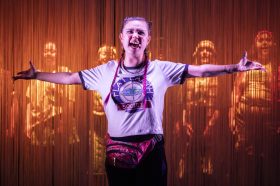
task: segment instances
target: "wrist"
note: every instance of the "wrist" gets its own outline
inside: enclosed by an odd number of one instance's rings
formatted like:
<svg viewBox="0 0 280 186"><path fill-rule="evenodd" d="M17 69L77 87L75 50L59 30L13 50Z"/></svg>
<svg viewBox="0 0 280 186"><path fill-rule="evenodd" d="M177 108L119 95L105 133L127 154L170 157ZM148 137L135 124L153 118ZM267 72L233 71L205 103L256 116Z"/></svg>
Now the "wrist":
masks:
<svg viewBox="0 0 280 186"><path fill-rule="evenodd" d="M37 79L38 75L39 72L35 71L33 76L32 79Z"/></svg>
<svg viewBox="0 0 280 186"><path fill-rule="evenodd" d="M225 71L228 73L231 73L238 72L238 64L234 64L230 65L226 65L225 67Z"/></svg>

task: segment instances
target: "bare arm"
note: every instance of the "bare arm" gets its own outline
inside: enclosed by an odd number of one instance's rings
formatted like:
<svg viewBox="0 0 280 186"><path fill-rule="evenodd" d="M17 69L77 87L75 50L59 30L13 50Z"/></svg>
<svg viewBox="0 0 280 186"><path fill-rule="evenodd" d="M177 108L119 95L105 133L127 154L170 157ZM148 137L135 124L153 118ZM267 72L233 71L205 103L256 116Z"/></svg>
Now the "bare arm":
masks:
<svg viewBox="0 0 280 186"><path fill-rule="evenodd" d="M200 65L189 65L188 69L188 73L193 76L196 77L208 77L215 76L232 73L237 72L241 72L251 70L265 70L265 69L260 63L252 61L249 61L247 58L247 54L246 52L243 58L242 58L238 64L224 65L214 65L210 64Z"/></svg>
<svg viewBox="0 0 280 186"><path fill-rule="evenodd" d="M55 73L43 72L37 72L36 68L34 66L30 60L30 67L28 70L19 72L16 76L13 76L14 81L15 80L22 79L28 80L26 79L34 79L38 80L45 81L58 84L81 84L81 80L79 76L78 72L70 73L72 72L59 72Z"/></svg>
<svg viewBox="0 0 280 186"><path fill-rule="evenodd" d="M36 79L38 80L45 81L58 84L81 84L81 81L78 72L70 73L72 72L59 72L55 73L43 72L37 72L36 75Z"/></svg>
<svg viewBox="0 0 280 186"><path fill-rule="evenodd" d="M208 77L221 75L230 73L237 72L237 65L218 65L207 64L203 65L189 65L188 69L188 73L193 76L196 77Z"/></svg>

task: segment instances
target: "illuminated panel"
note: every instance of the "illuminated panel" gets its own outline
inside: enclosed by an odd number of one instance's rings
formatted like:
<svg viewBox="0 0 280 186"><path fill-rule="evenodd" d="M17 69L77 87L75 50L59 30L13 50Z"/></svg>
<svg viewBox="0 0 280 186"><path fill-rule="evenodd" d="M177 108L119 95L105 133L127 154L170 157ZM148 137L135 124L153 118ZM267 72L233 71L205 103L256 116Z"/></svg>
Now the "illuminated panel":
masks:
<svg viewBox="0 0 280 186"><path fill-rule="evenodd" d="M272 47L276 44L273 41L273 37L272 32L270 32L265 30L263 31L259 31L255 38L255 47L257 48L258 58L261 59L262 59L267 56L268 57L269 57Z"/></svg>
<svg viewBox="0 0 280 186"><path fill-rule="evenodd" d="M102 98L98 92L94 91L92 94L92 98L93 102L92 107L92 116L93 120L90 131L89 131L90 153L90 163L91 173L95 175L104 174L105 174L104 164L105 160L105 137L107 130L105 112L104 114L103 103ZM111 60L116 60L116 48L113 46L104 45L99 48L98 53L98 58L97 65L101 65L106 63Z"/></svg>
<svg viewBox="0 0 280 186"><path fill-rule="evenodd" d="M55 134L67 135L69 145L80 141L77 131L76 123L77 123L73 115L74 111L75 93L75 89L73 86L69 86L59 85L47 82L39 81L31 81L27 89L26 96L27 97L26 122L25 134L30 140L31 144L36 145L55 145ZM56 72L56 71L63 72L70 72L69 68L64 66L57 66L56 62L56 58L57 52L55 43L51 42L47 42L44 46L44 58L43 71Z"/></svg>
<svg viewBox="0 0 280 186"><path fill-rule="evenodd" d="M105 45L101 47L100 47L98 51L98 65L104 64L108 62L110 60L115 60L116 58L116 48L112 46L109 46ZM92 111L94 115L96 115L101 116L105 114L103 108L103 102L101 96L95 91L93 94L93 111Z"/></svg>
<svg viewBox="0 0 280 186"><path fill-rule="evenodd" d="M235 148L237 149L244 148L248 155L255 155L255 150L257 144L254 142L256 137L254 131L278 131L277 127L272 126L272 107L274 100L277 102L274 92L278 91L277 80L278 71L274 69L278 69L277 64L273 57L273 49L275 45L272 33L268 31L259 31L256 36L252 47L253 51L252 57L264 65L266 69L265 73L261 71L252 71L240 74L237 75L235 80L233 96L233 107L231 110L230 128L235 138Z"/></svg>
<svg viewBox="0 0 280 186"><path fill-rule="evenodd" d="M212 58L215 57L216 53L215 47L213 42L209 40L201 40L196 47L195 52L194 51L193 55L196 59L196 64L210 64L212 62L216 62L215 59Z"/></svg>
<svg viewBox="0 0 280 186"><path fill-rule="evenodd" d="M199 161L195 162L200 168L199 172L205 174L211 175L214 170L214 166L212 161L211 146L210 147L211 142L210 141L212 133L212 128L217 122L220 113L216 106L218 90L218 81L217 77L212 77L210 78L191 78L186 82L187 86L186 94L187 100L187 109L183 112L186 113L186 129L188 134L191 141L190 145L196 146L198 147L193 147L196 152L194 153L200 154ZM194 60L194 65L211 64L217 64L216 57L216 53L215 46L213 42L209 40L201 40L197 45L193 54Z"/></svg>

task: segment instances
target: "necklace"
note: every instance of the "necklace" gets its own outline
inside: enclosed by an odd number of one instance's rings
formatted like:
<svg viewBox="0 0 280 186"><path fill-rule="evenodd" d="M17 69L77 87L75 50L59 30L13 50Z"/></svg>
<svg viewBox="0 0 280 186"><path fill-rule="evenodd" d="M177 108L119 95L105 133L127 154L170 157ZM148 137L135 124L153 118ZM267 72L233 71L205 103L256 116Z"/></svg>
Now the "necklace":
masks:
<svg viewBox="0 0 280 186"><path fill-rule="evenodd" d="M123 64L125 63L122 63L122 66L125 71L131 74L138 74L142 71L144 66L145 66L145 63L142 63L137 66L133 67L127 67Z"/></svg>

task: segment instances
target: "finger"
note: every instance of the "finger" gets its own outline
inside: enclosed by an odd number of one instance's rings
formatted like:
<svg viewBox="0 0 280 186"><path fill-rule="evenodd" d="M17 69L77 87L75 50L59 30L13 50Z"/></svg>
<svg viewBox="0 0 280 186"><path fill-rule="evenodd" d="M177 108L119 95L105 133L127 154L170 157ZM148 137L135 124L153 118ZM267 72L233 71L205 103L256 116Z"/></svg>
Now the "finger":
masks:
<svg viewBox="0 0 280 186"><path fill-rule="evenodd" d="M266 68L264 67L263 66L260 70L264 72L266 72Z"/></svg>
<svg viewBox="0 0 280 186"><path fill-rule="evenodd" d="M247 61L247 51L244 51L242 62L242 65L246 65Z"/></svg>
<svg viewBox="0 0 280 186"><path fill-rule="evenodd" d="M260 63L258 62L253 62L253 69L257 70L266 71L265 67Z"/></svg>
<svg viewBox="0 0 280 186"><path fill-rule="evenodd" d="M247 58L247 51L244 51L243 58Z"/></svg>
<svg viewBox="0 0 280 186"><path fill-rule="evenodd" d="M263 67L253 67L252 70L258 70L265 71L267 70Z"/></svg>
<svg viewBox="0 0 280 186"><path fill-rule="evenodd" d="M265 67L261 65L262 66L258 66L259 70L266 72L266 68Z"/></svg>
<svg viewBox="0 0 280 186"><path fill-rule="evenodd" d="M31 60L29 61L30 67L34 70L35 70L35 66L33 64Z"/></svg>
<svg viewBox="0 0 280 186"><path fill-rule="evenodd" d="M257 66L263 66L261 63L254 61L252 62Z"/></svg>
<svg viewBox="0 0 280 186"><path fill-rule="evenodd" d="M260 68L264 66L262 64L258 62L252 61L253 66L255 67L259 67Z"/></svg>
<svg viewBox="0 0 280 186"><path fill-rule="evenodd" d="M17 80L18 79L17 76L12 76L13 81L14 80Z"/></svg>
<svg viewBox="0 0 280 186"><path fill-rule="evenodd" d="M18 75L11 77L14 79L12 80L24 79L22 76L16 76Z"/></svg>
<svg viewBox="0 0 280 186"><path fill-rule="evenodd" d="M21 71L16 74L19 75L27 73L27 69L26 71Z"/></svg>
<svg viewBox="0 0 280 186"><path fill-rule="evenodd" d="M26 79L24 77L20 76L13 76L13 79L15 80L22 79Z"/></svg>

